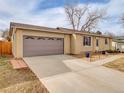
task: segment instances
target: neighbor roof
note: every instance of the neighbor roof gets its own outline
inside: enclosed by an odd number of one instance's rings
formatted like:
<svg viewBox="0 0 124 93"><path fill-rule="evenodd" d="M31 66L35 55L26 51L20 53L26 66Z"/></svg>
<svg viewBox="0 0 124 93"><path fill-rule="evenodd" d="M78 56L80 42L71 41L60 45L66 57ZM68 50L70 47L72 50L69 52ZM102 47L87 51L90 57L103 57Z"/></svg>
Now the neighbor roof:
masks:
<svg viewBox="0 0 124 93"><path fill-rule="evenodd" d="M87 32L81 31L70 29L58 27L56 28L50 28L42 26L40 26L25 24L12 22L10 24L10 34L11 36L14 28L17 29L23 29L27 30L25 29L30 30L40 31L44 32L42 31L47 32L61 33L66 34L75 34L73 33L78 34L87 35L101 37L105 37L112 38L110 36L102 35L97 34L92 32Z"/></svg>
<svg viewBox="0 0 124 93"><path fill-rule="evenodd" d="M124 40L124 36L118 36L113 39Z"/></svg>
<svg viewBox="0 0 124 93"><path fill-rule="evenodd" d="M123 43L124 43L124 36L116 36L118 37L114 37L113 40L114 42Z"/></svg>

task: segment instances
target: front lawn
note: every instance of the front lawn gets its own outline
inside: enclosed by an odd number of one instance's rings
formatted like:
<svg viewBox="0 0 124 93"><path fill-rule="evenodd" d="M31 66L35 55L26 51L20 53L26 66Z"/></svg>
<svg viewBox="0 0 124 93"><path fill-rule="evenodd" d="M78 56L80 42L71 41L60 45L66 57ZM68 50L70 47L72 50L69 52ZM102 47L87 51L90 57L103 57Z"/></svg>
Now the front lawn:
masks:
<svg viewBox="0 0 124 93"><path fill-rule="evenodd" d="M8 62L9 59L6 57L0 57L0 93L48 93L45 87L41 84L39 80L29 68L18 70L16 70L12 69L12 67Z"/></svg>
<svg viewBox="0 0 124 93"><path fill-rule="evenodd" d="M122 72L124 72L124 58L119 58L121 59L118 59L112 62L104 64L103 66L107 67L118 70Z"/></svg>

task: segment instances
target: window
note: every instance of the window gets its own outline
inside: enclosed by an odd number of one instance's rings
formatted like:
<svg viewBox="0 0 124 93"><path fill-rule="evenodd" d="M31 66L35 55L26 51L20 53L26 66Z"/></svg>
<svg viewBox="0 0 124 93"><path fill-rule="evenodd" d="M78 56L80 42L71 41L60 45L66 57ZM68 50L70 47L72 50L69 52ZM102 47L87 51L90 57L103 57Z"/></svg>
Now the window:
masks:
<svg viewBox="0 0 124 93"><path fill-rule="evenodd" d="M86 46L91 46L91 37L85 36L84 35L83 45Z"/></svg>
<svg viewBox="0 0 124 93"><path fill-rule="evenodd" d="M62 38L57 38L57 40L62 40Z"/></svg>
<svg viewBox="0 0 124 93"><path fill-rule="evenodd" d="M48 38L48 40L54 40L54 38Z"/></svg>
<svg viewBox="0 0 124 93"><path fill-rule="evenodd" d="M28 36L26 37L24 38L26 39L36 39L34 37Z"/></svg>
<svg viewBox="0 0 124 93"><path fill-rule="evenodd" d="M106 37L105 40L105 44L108 44L108 41Z"/></svg>
<svg viewBox="0 0 124 93"><path fill-rule="evenodd" d="M45 37L38 37L37 40L42 40L40 39L45 40Z"/></svg>
<svg viewBox="0 0 124 93"><path fill-rule="evenodd" d="M99 41L100 40L96 39L96 44L97 48L99 45Z"/></svg>

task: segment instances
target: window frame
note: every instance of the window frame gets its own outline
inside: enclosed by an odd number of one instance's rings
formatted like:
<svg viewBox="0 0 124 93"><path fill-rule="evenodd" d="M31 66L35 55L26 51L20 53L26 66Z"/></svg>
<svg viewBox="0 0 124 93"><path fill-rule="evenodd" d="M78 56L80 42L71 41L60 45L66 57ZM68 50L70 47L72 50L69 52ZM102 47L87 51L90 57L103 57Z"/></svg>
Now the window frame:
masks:
<svg viewBox="0 0 124 93"><path fill-rule="evenodd" d="M92 46L92 37L90 36L83 36L83 46L90 46L88 47Z"/></svg>
<svg viewBox="0 0 124 93"><path fill-rule="evenodd" d="M96 47L99 47L99 39L96 39Z"/></svg>
<svg viewBox="0 0 124 93"><path fill-rule="evenodd" d="M105 45L108 45L108 40L109 39L105 38Z"/></svg>

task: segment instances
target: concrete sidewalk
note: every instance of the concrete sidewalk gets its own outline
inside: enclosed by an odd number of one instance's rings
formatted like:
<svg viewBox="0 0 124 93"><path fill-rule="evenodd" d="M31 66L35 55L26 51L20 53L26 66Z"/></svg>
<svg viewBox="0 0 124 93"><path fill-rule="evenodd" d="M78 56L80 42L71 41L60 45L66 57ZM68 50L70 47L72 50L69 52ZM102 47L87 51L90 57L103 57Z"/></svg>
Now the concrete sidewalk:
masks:
<svg viewBox="0 0 124 93"><path fill-rule="evenodd" d="M124 93L124 87L123 89L124 83L124 73L111 69L104 67L97 63L83 62L82 59L77 59L77 58L65 55L58 55L54 56L46 56L32 57L24 58L25 61L31 69L37 76L40 80L45 86L49 91L51 93ZM108 61L114 60L113 59L113 57L109 59L112 59ZM120 58L121 57L116 57L116 58ZM115 59L115 55L114 57ZM105 60L104 62L106 62Z"/></svg>
<svg viewBox="0 0 124 93"><path fill-rule="evenodd" d="M122 57L124 57L124 55L113 55L114 56L107 58L96 61L90 63L92 64L95 65L99 66L97 65L102 65L106 63L111 62Z"/></svg>

